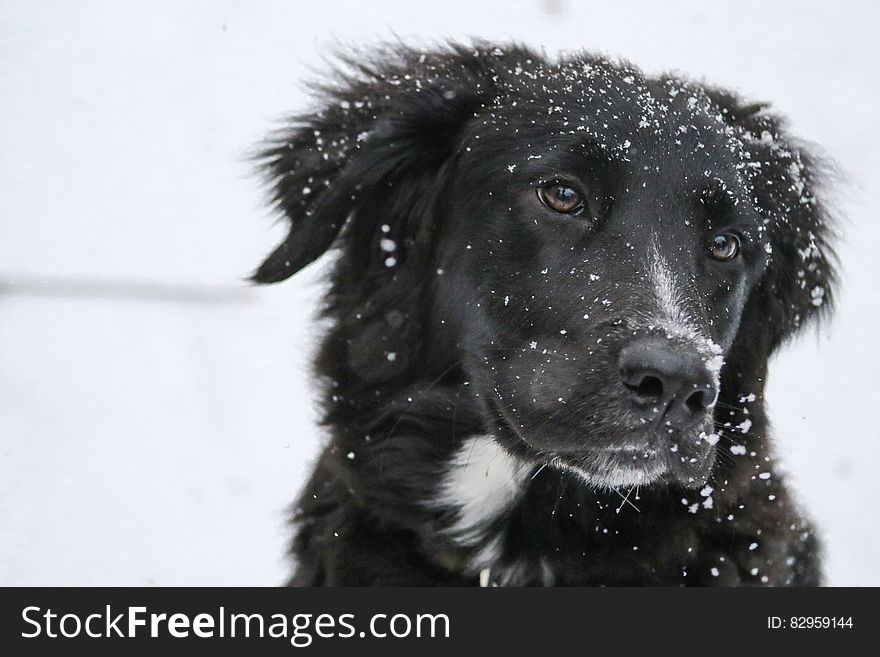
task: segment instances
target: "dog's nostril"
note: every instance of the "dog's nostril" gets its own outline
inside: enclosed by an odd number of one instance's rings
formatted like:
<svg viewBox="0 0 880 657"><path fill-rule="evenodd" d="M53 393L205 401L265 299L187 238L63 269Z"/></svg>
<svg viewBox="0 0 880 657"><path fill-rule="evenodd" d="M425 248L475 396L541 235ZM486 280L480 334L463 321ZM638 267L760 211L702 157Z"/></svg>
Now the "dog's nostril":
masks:
<svg viewBox="0 0 880 657"><path fill-rule="evenodd" d="M656 401L661 399L664 391L664 386L662 381L659 377L652 375L645 375L636 385L626 384L630 391L642 399L648 401Z"/></svg>
<svg viewBox="0 0 880 657"><path fill-rule="evenodd" d="M707 409L708 405L708 397L705 391L701 390L693 391L686 399L685 402L686 407L694 414L701 413Z"/></svg>

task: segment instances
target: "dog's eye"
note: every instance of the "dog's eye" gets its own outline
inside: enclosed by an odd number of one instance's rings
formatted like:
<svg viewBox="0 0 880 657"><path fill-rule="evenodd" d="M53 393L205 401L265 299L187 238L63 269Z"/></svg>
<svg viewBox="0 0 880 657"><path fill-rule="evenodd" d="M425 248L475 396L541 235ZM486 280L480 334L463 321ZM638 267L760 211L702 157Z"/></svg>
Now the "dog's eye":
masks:
<svg viewBox="0 0 880 657"><path fill-rule="evenodd" d="M714 259L720 261L729 261L733 259L738 255L740 248L740 240L735 234L729 233L723 233L715 236L712 240L709 251L710 256Z"/></svg>
<svg viewBox="0 0 880 657"><path fill-rule="evenodd" d="M584 206L584 201L582 195L572 186L563 182L558 181L554 181L538 188L537 193L539 198L544 205L557 212L567 214L575 214L581 211Z"/></svg>

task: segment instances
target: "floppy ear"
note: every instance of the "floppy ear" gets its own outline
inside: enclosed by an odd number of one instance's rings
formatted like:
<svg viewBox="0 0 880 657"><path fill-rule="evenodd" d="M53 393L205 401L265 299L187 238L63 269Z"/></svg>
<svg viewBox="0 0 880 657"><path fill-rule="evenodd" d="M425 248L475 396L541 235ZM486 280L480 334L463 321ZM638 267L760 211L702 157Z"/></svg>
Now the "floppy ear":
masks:
<svg viewBox="0 0 880 657"><path fill-rule="evenodd" d="M833 250L829 242L834 238L832 218L822 197L831 177L831 169L785 132L782 119L768 112L764 104L741 104L733 94L712 89L709 94L718 105L730 124L736 128L746 156L745 173L752 187L752 193L763 219L763 240L767 254L767 266L760 282L751 295L744 312L743 324L763 327L767 355L809 323L831 312L836 280Z"/></svg>
<svg viewBox="0 0 880 657"><path fill-rule="evenodd" d="M833 249L830 244L833 234L831 218L821 197L829 171L802 147L789 142L770 148L767 166L755 183L756 197L769 208L768 216L778 225L770 229L770 244L769 263L759 290L764 296L762 307L771 310L771 350L809 324L830 314L833 307L836 278Z"/></svg>
<svg viewBox="0 0 880 657"><path fill-rule="evenodd" d="M428 55L402 50L380 52L381 63L371 65L343 59L350 72L337 72L338 84L317 89L323 108L314 114L295 117L288 126L272 137L257 158L271 185L272 202L290 221L290 231L284 242L264 261L251 278L258 283L272 283L286 279L319 257L334 243L347 222L359 224L356 230L360 245L357 256L367 264L372 261L399 264L407 240L413 240L420 214L424 214L427 195L438 187L436 177L455 152L461 131L479 103L468 65L449 66L451 53Z"/></svg>

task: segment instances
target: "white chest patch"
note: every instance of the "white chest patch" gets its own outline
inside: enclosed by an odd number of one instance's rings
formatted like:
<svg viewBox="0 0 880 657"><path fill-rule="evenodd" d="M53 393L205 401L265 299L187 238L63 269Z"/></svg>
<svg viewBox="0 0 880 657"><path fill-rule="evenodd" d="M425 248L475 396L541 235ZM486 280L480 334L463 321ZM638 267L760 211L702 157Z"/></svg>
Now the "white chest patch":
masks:
<svg viewBox="0 0 880 657"><path fill-rule="evenodd" d="M474 546L485 540L490 527L497 518L511 507L523 489L530 467L512 457L489 436L477 436L465 441L459 450L450 460L432 505L456 510L454 521L443 531L461 546Z"/></svg>

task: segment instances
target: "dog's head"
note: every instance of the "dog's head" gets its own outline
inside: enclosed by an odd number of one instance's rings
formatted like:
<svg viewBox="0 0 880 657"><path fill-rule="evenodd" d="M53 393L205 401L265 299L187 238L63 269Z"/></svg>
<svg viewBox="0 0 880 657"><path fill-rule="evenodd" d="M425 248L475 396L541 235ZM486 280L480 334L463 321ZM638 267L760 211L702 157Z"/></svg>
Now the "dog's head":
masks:
<svg viewBox="0 0 880 657"><path fill-rule="evenodd" d="M350 71L337 86L324 88L321 111L298 118L260 155L274 183L275 199L292 223L289 237L254 274L257 282L283 281L336 243L343 249L330 298L331 310L345 329L350 368L362 381L378 385L408 372L432 377L459 368L499 442L523 458L571 469L596 485L632 485L665 478L693 485L706 480L718 440L716 406L746 367L759 371L743 385L760 382L767 358L780 343L828 306L831 289L825 212L816 195L818 166L761 105L744 105L732 94L671 78L648 78L631 66L584 55L550 63L530 50L480 47L421 53L402 49L380 53L377 65L349 60Z"/></svg>

